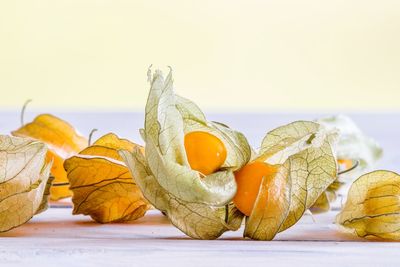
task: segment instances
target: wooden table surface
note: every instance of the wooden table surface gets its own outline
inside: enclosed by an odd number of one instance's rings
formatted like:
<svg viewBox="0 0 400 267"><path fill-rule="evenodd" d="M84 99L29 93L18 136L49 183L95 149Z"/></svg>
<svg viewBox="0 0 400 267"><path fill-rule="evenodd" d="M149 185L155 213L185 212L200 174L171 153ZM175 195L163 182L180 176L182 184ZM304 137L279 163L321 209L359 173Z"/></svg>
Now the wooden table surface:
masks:
<svg viewBox="0 0 400 267"><path fill-rule="evenodd" d="M392 242L368 242L340 233L332 222L337 211L312 216L307 215L295 226L278 235L274 241L267 242L242 239L242 231L225 233L220 239L212 241L192 240L170 225L167 219L156 210L149 211L145 217L131 223L119 224L96 224L88 217L71 215L71 207L51 208L45 212L36 216L27 224L0 235L0 266L180 266L268 266L400 266L400 243ZM400 114L353 114L352 116L366 133L376 139L385 148L385 156L377 168L389 169L400 172ZM139 141L137 129L143 125L143 114L117 113L54 113L66 119L78 128L86 136L93 127L101 130L98 136L110 130L124 137ZM211 119L222 121L244 132L256 148L266 131L282 124L298 119L312 119L322 115L315 114L210 114ZM19 120L18 112L1 112L0 117L0 133L5 134L18 127ZM26 120L32 118L34 114L27 114Z"/></svg>

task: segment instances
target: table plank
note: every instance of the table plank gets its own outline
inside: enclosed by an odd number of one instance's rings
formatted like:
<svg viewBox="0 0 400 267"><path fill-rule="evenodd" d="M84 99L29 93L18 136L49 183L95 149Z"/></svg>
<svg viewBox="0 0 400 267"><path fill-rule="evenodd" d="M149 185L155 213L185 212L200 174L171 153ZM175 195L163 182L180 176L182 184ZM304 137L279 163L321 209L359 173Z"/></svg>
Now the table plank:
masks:
<svg viewBox="0 0 400 267"><path fill-rule="evenodd" d="M53 208L36 216L27 224L0 235L0 265L15 266L28 264L32 266L49 266L55 264L59 266L93 266L106 263L110 266L133 265L136 261L139 266L158 266L162 263L177 266L239 266L243 264L269 264L285 266L320 266L321 262L327 266L358 266L367 265L394 266L399 260L400 243L371 242L341 234L332 222L335 212L311 216L307 215L295 226L278 235L274 241L255 241L242 238L242 230L225 233L219 240L192 240L171 225L166 217L154 210L148 212L146 216L132 223L116 224L99 224L92 221L89 217L80 215L72 216L70 208Z"/></svg>

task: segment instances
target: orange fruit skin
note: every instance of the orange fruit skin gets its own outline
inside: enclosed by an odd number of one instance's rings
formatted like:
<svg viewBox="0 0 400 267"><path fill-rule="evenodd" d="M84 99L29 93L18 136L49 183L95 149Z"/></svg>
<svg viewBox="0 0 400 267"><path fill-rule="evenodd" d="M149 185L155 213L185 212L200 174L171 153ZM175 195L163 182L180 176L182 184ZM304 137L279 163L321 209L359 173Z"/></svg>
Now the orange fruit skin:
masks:
<svg viewBox="0 0 400 267"><path fill-rule="evenodd" d="M237 192L233 200L235 205L241 212L247 216L250 216L251 213L259 192L259 190L263 177L268 176L276 172L276 168L273 166L263 162L255 161L246 165L235 173L235 178L237 185Z"/></svg>
<svg viewBox="0 0 400 267"><path fill-rule="evenodd" d="M346 169L348 169L352 167L353 165L353 161L349 159L338 159L337 161L339 165L341 165Z"/></svg>
<svg viewBox="0 0 400 267"><path fill-rule="evenodd" d="M66 171L65 171L63 166L64 162L64 158L61 157L53 151L52 150L48 150L46 157L46 161L49 162L53 161L53 163L51 169L51 173L55 178L52 184L68 183L68 180ZM71 192L69 191L69 187L70 186L67 185L63 186L53 186L50 188L51 200L56 200L67 197L71 195Z"/></svg>
<svg viewBox="0 0 400 267"><path fill-rule="evenodd" d="M193 169L200 172L205 175L211 174L218 170L223 164L225 161L227 156L227 152L224 143L220 139L213 135L209 133L200 131L194 131L186 134L184 140L184 144L188 160L191 167Z"/></svg>

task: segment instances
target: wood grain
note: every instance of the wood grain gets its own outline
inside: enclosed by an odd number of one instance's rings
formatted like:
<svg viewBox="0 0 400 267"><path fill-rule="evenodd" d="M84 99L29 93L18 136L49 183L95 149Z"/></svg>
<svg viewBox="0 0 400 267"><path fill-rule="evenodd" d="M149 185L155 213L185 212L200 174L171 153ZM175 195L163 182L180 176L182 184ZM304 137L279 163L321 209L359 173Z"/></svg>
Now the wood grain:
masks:
<svg viewBox="0 0 400 267"><path fill-rule="evenodd" d="M37 216L25 225L0 235L0 266L48 266L52 265L61 266L121 266L159 266L163 263L173 266L241 266L250 264L254 265L277 266L336 266L394 266L399 260L400 243L368 242L339 233L333 223L334 212L314 216L306 215L298 224L277 236L276 240L268 242L243 239L241 235L242 229L236 232L228 232L219 239L214 241L192 240L170 225L167 219L157 211L151 211L144 217L133 223L119 224L98 224L83 215L71 216L71 208L53 208Z"/></svg>

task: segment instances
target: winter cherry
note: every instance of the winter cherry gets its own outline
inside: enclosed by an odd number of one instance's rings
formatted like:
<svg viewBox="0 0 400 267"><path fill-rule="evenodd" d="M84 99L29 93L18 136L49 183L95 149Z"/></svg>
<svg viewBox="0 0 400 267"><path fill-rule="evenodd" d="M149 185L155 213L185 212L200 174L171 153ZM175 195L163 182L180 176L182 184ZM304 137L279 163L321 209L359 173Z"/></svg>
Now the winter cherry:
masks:
<svg viewBox="0 0 400 267"><path fill-rule="evenodd" d="M227 156L227 152L224 143L220 139L213 135L209 133L200 131L192 131L194 132L187 133L184 138L184 144L188 160L191 168L205 175L211 174L220 169L225 161Z"/></svg>
<svg viewBox="0 0 400 267"><path fill-rule="evenodd" d="M235 173L235 177L237 185L237 192L233 200L235 205L241 212L249 217L253 209L254 204L257 198L263 177L267 177L276 172L276 167L263 162L258 161L254 161L246 165Z"/></svg>

